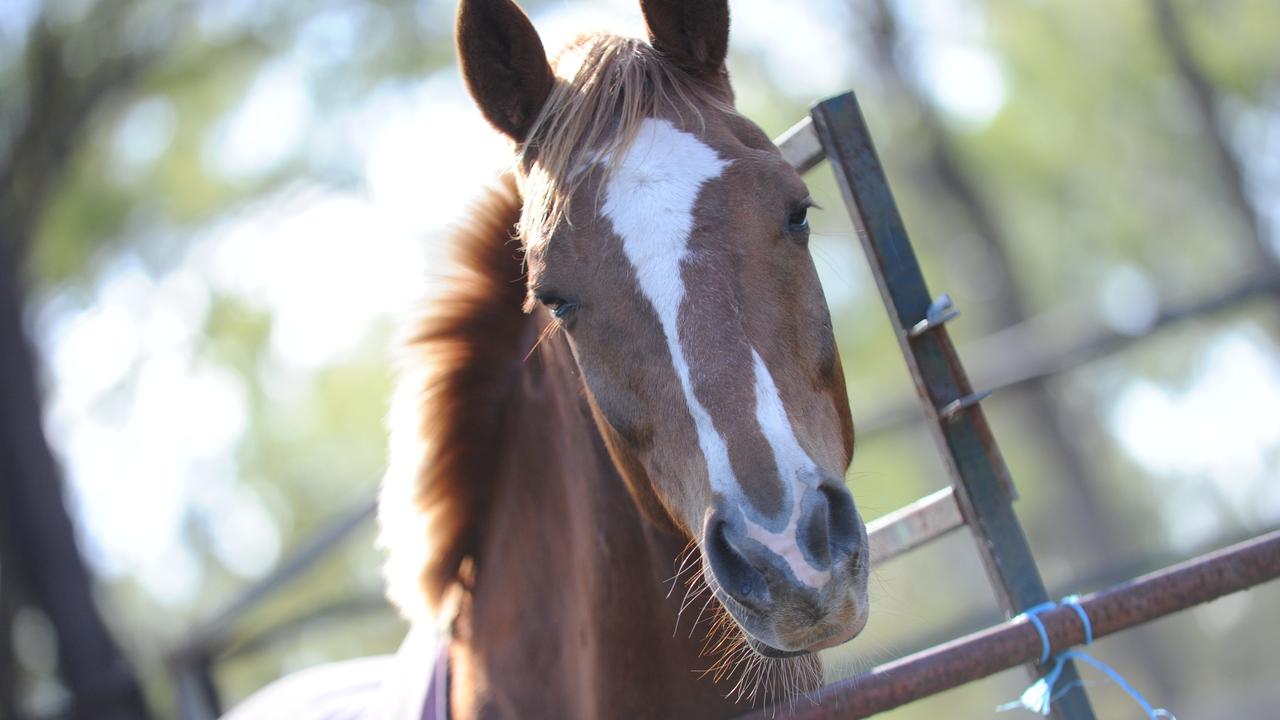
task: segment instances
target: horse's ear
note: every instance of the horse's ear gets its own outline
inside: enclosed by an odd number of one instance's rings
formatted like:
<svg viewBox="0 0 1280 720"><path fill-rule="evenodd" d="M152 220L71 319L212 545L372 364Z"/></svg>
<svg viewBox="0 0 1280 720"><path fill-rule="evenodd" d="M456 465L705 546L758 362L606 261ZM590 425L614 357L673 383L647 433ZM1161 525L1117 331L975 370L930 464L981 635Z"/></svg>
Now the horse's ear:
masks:
<svg viewBox="0 0 1280 720"><path fill-rule="evenodd" d="M526 14L510 0L461 0L456 21L456 40L462 74L469 92L489 122L517 142L523 142L554 85L554 77L540 38Z"/></svg>
<svg viewBox="0 0 1280 720"><path fill-rule="evenodd" d="M708 76L716 76L722 73L728 48L729 22L728 0L640 0L650 41L654 48L694 74Z"/></svg>

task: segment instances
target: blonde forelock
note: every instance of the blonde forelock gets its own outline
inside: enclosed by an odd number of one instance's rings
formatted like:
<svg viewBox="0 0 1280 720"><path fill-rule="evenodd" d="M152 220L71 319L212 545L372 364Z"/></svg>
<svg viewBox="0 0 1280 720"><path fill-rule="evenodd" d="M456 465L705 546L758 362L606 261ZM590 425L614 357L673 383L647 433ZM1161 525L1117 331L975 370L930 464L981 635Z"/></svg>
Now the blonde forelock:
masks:
<svg viewBox="0 0 1280 720"><path fill-rule="evenodd" d="M606 34L584 35L564 48L554 61L557 83L518 152L516 173L524 206L517 230L528 254L535 257L568 216L570 200L589 176L591 165L603 164L607 175L613 171L646 118L676 114L682 121L703 122L703 110L710 107L732 112L733 108L710 92L707 86L669 61L642 39Z"/></svg>

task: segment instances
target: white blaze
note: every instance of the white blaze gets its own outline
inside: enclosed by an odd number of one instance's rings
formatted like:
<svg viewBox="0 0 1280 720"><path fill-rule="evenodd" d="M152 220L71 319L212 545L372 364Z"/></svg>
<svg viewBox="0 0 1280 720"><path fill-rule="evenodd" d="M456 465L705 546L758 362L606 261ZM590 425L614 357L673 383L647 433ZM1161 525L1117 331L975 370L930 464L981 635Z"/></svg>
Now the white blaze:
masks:
<svg viewBox="0 0 1280 720"><path fill-rule="evenodd" d="M636 274L641 291L655 307L688 408L694 420L700 446L707 463L710 482L714 490L734 497L740 497L730 464L726 444L713 425L712 419L692 391L689 367L681 346L677 319L685 294L681 270L693 224L692 212L703 183L720 175L728 163L693 135L681 131L665 120L647 118L607 184L603 213L622 240L624 251Z"/></svg>
<svg viewBox="0 0 1280 720"><path fill-rule="evenodd" d="M710 483L714 491L741 500L742 493L731 468L726 443L715 428L709 413L693 393L688 362L682 348L677 318L686 293L680 268L689 251L688 243L693 227L693 211L702 185L720 175L729 162L720 158L712 148L663 119L646 119L606 185L603 213L622 240L624 251L636 274L640 291L652 303L661 324L672 361L697 432L699 444L707 464ZM774 382L758 353L753 350L757 421L775 456L784 487L784 508L790 500L787 525L777 534L747 520L747 535L769 548L786 562L800 581L817 586L825 584L831 573L814 569L802 557L796 543L803 484L817 474L807 471L814 465L796 439Z"/></svg>

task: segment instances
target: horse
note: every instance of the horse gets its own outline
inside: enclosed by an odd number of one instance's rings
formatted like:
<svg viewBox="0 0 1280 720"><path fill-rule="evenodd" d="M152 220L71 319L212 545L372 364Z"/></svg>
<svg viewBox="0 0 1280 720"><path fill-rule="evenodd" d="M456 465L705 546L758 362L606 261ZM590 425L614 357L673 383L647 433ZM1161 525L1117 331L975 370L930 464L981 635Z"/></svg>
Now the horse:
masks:
<svg viewBox="0 0 1280 720"><path fill-rule="evenodd" d="M585 34L549 58L531 21L512 0L460 0L455 38L464 83L485 119L512 142L512 167L477 203L451 239L458 272L413 325L391 411L391 454L378 508L390 598L407 616L440 629L438 647L397 664L422 680L414 693L449 718L719 718L816 689L823 679L816 652L851 640L868 621L866 530L844 479L854 452L854 428L829 312L808 248L811 196L762 129L737 112L725 63L729 34L728 0L640 0L647 38Z"/></svg>

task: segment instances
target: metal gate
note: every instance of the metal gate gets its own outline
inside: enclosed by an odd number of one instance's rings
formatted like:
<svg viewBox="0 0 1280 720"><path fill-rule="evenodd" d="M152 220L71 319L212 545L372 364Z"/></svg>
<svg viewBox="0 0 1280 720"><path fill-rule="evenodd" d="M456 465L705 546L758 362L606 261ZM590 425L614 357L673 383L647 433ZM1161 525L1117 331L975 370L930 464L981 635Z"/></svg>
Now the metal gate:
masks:
<svg viewBox="0 0 1280 720"><path fill-rule="evenodd" d="M974 391L948 334L945 324L958 315L947 295L931 297L855 95L850 92L818 103L807 117L777 140L784 157L802 174L829 160L860 239L919 398L928 425L950 476L951 486L868 524L872 563L883 562L960 527L969 526L1000 607L1010 619L1050 600L1012 504L1018 495L980 404L992 391ZM1041 658L1103 636L1280 576L1280 535L1278 531L1081 599L1078 608L1090 621L1087 627L1074 607L1059 607L1039 614L1046 638L1024 618L924 651L822 689L812 707L789 708L784 716L804 718L859 718L897 707L1024 663L1036 677L1046 670ZM1072 660L1063 661L1058 681L1063 689L1052 701L1052 715L1060 720L1091 720L1095 717ZM772 718L777 712L768 708L743 717Z"/></svg>

